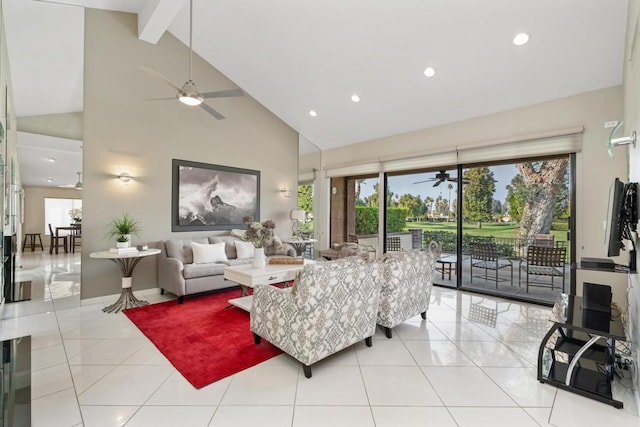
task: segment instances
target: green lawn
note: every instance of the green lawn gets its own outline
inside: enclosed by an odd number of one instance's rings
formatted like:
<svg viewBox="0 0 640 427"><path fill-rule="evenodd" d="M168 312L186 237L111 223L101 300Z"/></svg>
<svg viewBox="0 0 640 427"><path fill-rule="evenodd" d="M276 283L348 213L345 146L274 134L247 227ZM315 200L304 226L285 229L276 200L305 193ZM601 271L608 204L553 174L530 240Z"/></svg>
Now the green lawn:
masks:
<svg viewBox="0 0 640 427"><path fill-rule="evenodd" d="M519 226L515 223L483 223L480 229L476 223L463 223L463 234L482 236L490 236L500 238L515 238L518 234ZM420 228L425 231L438 232L446 232L457 233L456 222L409 222L405 224L407 228ZM555 241L562 241L566 240L566 231L558 230L552 230L551 232L555 237Z"/></svg>

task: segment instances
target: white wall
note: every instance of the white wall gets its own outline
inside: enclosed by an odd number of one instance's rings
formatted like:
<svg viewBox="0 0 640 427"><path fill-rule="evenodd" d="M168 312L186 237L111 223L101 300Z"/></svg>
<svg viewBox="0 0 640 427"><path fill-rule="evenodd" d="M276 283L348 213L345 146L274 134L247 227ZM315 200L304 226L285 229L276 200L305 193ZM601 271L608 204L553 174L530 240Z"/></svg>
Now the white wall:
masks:
<svg viewBox="0 0 640 427"><path fill-rule="evenodd" d="M640 45L640 39L636 43L633 62L629 61L631 55L632 37L635 33L634 28L640 18L640 0L629 0L629 7L625 56L624 79L624 132L617 136L628 136L633 129L640 135ZM630 337L637 369L640 359L640 281L638 273L629 276L629 326L628 333ZM629 182L640 182L640 141L635 148L629 148ZM638 390L640 383L640 375L636 368L635 389ZM625 148L617 148L615 154L625 158Z"/></svg>
<svg viewBox="0 0 640 427"><path fill-rule="evenodd" d="M274 219L278 226L275 231L287 236L290 228L289 211L297 205L295 197L284 199L278 191L284 184L294 189L297 182L298 134L249 96L209 101L210 105L226 116L227 120L217 120L200 108L190 109L173 98L175 91L163 82L141 71L138 66L148 66L181 85L188 77L188 48L167 32L155 46L138 40L136 16L132 14L86 9L85 32L84 121L82 299L118 293L120 288L120 274L110 262L88 258L90 252L108 249L114 243L105 238L106 224L126 211L141 222L142 234L134 243L214 234L210 232L171 233L171 160L178 159L257 170L261 170L261 219ZM202 92L235 88L235 84L198 57L194 57L193 78ZM137 267L133 277L134 289L157 287L156 259L144 259ZM124 170L135 178L129 185L123 185L114 178ZM172 99L155 101L149 99L163 97Z"/></svg>
<svg viewBox="0 0 640 427"><path fill-rule="evenodd" d="M624 178L627 174L627 162L624 156L617 156L614 160L608 157L606 145L609 129L604 129L603 122L622 118L623 113L622 87L618 86L540 104L422 130L352 145L322 152L322 169L345 164L374 162L386 158L445 152L456 148L463 148L523 136L583 126L584 130L582 135L583 149L577 156L577 226L576 235L578 260L582 257L604 257L604 234L603 225L606 215L608 189L615 176ZM614 286L614 297L619 301L626 300L626 279L621 275L599 275L577 271L577 293L581 294L581 283L587 280ZM626 254L616 260L626 264Z"/></svg>

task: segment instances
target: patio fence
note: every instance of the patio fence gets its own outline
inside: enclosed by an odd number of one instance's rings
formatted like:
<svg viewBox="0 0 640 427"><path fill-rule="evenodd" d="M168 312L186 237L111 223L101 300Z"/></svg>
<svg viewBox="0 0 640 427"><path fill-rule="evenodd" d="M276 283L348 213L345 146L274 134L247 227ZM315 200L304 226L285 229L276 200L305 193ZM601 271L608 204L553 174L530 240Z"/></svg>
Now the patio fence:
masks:
<svg viewBox="0 0 640 427"><path fill-rule="evenodd" d="M469 255L472 243L487 242L492 242L496 243L498 255L505 257L513 257L526 258L527 247L533 243L533 239L512 238L488 236L481 236L466 234L462 234L462 252ZM456 253L457 239L457 234L450 232L435 232L423 231L423 246L427 248L430 241L435 241L441 243L443 252L452 253ZM554 241L554 247L567 247L567 258L569 255L568 241Z"/></svg>

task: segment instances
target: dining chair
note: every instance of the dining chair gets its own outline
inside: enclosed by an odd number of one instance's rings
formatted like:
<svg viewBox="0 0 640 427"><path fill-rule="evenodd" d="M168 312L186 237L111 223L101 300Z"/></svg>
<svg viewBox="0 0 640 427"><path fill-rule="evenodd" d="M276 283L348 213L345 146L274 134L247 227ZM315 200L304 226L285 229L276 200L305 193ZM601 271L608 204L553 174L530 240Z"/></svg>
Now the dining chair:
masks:
<svg viewBox="0 0 640 427"><path fill-rule="evenodd" d="M70 251L75 254L75 248L77 247L81 247L81 239L82 235L81 230L81 224L75 224L73 225L74 229L71 231L70 238L71 238L70 245Z"/></svg>
<svg viewBox="0 0 640 427"><path fill-rule="evenodd" d="M62 247L66 253L67 252L68 236L65 235L56 237L56 233L55 233L51 224L48 224L50 235L50 247L49 251L51 255L55 247L57 254L58 252L58 248Z"/></svg>

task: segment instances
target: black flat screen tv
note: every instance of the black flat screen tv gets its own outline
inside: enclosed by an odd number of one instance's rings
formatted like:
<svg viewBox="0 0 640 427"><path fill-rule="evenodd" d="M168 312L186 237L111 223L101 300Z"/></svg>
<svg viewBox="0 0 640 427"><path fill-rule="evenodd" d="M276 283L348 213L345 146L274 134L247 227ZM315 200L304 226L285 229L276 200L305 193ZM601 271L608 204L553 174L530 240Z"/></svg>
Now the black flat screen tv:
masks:
<svg viewBox="0 0 640 427"><path fill-rule="evenodd" d="M608 210L606 220L605 243L605 248L609 257L620 255L620 250L624 247L622 242L624 222L622 215L623 211L622 209L624 201L624 185L617 177L609 190Z"/></svg>

